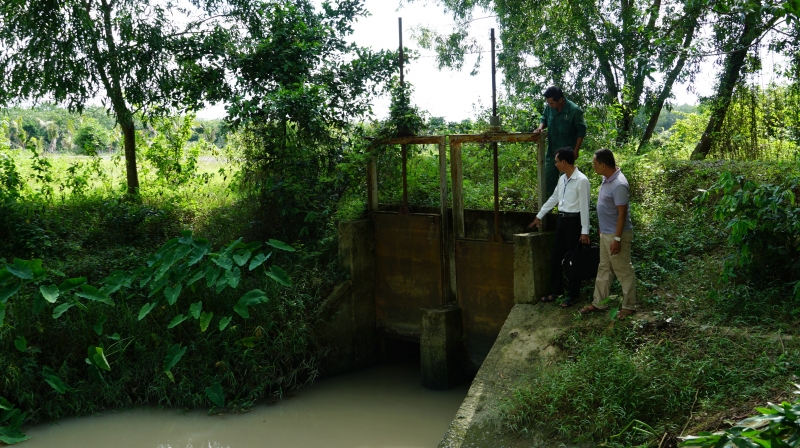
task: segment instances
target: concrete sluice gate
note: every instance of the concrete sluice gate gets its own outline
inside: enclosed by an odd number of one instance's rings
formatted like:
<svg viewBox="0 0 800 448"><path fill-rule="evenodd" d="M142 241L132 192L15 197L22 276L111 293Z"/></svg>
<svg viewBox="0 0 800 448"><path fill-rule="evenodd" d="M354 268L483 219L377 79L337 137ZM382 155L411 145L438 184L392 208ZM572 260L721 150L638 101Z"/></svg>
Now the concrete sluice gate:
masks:
<svg viewBox="0 0 800 448"><path fill-rule="evenodd" d="M449 136L449 145L444 136L398 138L377 143L401 145L403 164L403 205L379 208L375 160L368 165L368 219L340 223L340 257L351 279L336 289L324 306L332 310L322 337L340 352L322 368L329 374L364 366L379 360L385 338L419 342L423 385L436 389L445 389L457 384L464 373L476 373L491 349L514 304L534 302L534 298L544 294L548 282L551 232L524 233L536 214L528 212L501 212L499 208L497 172L497 142L534 142L534 134L490 133L486 134ZM465 210L462 184L461 143L489 143L494 152L495 211ZM439 144L441 207L409 209L405 166L407 146L415 144ZM543 137L538 144L539 198L544 197ZM447 154L449 146L452 204L448 204ZM554 227L554 219L547 219L547 229Z"/></svg>

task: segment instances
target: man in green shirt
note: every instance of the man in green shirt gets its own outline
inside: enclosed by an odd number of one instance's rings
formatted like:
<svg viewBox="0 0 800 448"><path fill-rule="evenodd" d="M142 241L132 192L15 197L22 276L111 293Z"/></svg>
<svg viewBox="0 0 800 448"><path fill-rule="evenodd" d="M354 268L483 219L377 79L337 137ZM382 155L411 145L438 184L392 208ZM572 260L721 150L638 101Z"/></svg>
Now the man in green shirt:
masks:
<svg viewBox="0 0 800 448"><path fill-rule="evenodd" d="M562 90L555 86L550 86L545 91L546 106L541 117L541 124L533 133L541 133L543 129L548 128L548 141L545 159L546 197L550 197L555 189L559 176L557 168L549 161L554 160L557 149L564 147L569 147L573 149L576 162L578 158L580 148L586 134L587 127L584 120L583 111L573 102L565 98Z"/></svg>

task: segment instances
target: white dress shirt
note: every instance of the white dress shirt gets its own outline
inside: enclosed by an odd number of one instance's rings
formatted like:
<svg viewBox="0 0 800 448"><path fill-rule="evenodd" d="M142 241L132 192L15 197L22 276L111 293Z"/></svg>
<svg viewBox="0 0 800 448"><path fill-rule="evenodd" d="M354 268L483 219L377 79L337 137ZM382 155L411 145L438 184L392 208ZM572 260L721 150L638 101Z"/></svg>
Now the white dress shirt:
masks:
<svg viewBox="0 0 800 448"><path fill-rule="evenodd" d="M588 178L576 167L571 176L568 177L566 173L561 175L556 188L552 195L542 207L537 216L540 220L551 210L557 205L559 212L574 213L580 213L581 227L581 234L589 235L589 208L590 186Z"/></svg>

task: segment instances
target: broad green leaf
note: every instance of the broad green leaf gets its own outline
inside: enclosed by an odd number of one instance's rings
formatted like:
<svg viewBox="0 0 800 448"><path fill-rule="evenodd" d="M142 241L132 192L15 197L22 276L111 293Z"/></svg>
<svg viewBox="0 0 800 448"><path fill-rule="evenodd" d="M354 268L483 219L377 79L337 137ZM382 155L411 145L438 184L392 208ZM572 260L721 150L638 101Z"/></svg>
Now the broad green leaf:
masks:
<svg viewBox="0 0 800 448"><path fill-rule="evenodd" d="M149 314L156 305L156 301L151 303L147 303L142 306L139 312L138 316L138 320L140 321L145 318L147 314Z"/></svg>
<svg viewBox="0 0 800 448"><path fill-rule="evenodd" d="M68 389L68 386L64 384L62 380L58 376L52 375L45 376L45 381L55 390L61 395L65 394Z"/></svg>
<svg viewBox="0 0 800 448"><path fill-rule="evenodd" d="M8 271L5 267L3 267L0 271L0 285L4 284L8 281L13 278L15 278L15 276ZM0 264L1 262L3 266L5 265L5 259L0 259Z"/></svg>
<svg viewBox="0 0 800 448"><path fill-rule="evenodd" d="M207 249L203 248L199 248L195 247L191 253L188 259L188 266L192 266L199 262L207 253Z"/></svg>
<svg viewBox="0 0 800 448"><path fill-rule="evenodd" d="M144 287L153 277L155 271L152 269L148 269L143 272L143 273L140 279L139 285L140 287Z"/></svg>
<svg viewBox="0 0 800 448"><path fill-rule="evenodd" d="M22 412L18 409L15 409L12 404L12 408L7 411L0 413L0 423L2 423L8 420L13 420Z"/></svg>
<svg viewBox="0 0 800 448"><path fill-rule="evenodd" d="M178 239L179 243L184 244L193 244L192 231L187 229L188 230L185 230L181 231L181 237Z"/></svg>
<svg viewBox="0 0 800 448"><path fill-rule="evenodd" d="M234 311L242 317L245 318L250 318L248 306L246 305L238 304L234 306Z"/></svg>
<svg viewBox="0 0 800 448"><path fill-rule="evenodd" d="M261 253L255 256L251 261L249 266L249 270L251 271L256 268L262 264L268 259L269 259L272 254L272 252L268 253L270 254L265 255Z"/></svg>
<svg viewBox="0 0 800 448"><path fill-rule="evenodd" d="M13 264L7 264L6 269L12 274L20 278L25 280L29 280L33 279L33 272L31 266L31 262L24 260L15 258Z"/></svg>
<svg viewBox="0 0 800 448"><path fill-rule="evenodd" d="M211 245L208 239L204 238L199 238L194 240L192 244L196 248L201 249L207 252L211 250Z"/></svg>
<svg viewBox="0 0 800 448"><path fill-rule="evenodd" d="M198 269L194 274L187 282L187 286L190 286L204 277L205 273L202 269Z"/></svg>
<svg viewBox="0 0 800 448"><path fill-rule="evenodd" d="M254 348L257 342L257 338L255 337L249 337L239 340L238 342L242 345L248 348Z"/></svg>
<svg viewBox="0 0 800 448"><path fill-rule="evenodd" d="M240 267L245 265L249 259L251 255L251 251L243 251L233 255L233 261Z"/></svg>
<svg viewBox="0 0 800 448"><path fill-rule="evenodd" d="M59 291L63 294L85 284L87 280L84 276L79 278L71 278L64 281L58 286Z"/></svg>
<svg viewBox="0 0 800 448"><path fill-rule="evenodd" d="M190 315L195 319L199 319L201 311L202 311L202 301L198 301L190 305Z"/></svg>
<svg viewBox="0 0 800 448"><path fill-rule="evenodd" d="M157 252L155 255L156 259L161 259L165 257L168 251L169 251L176 247L179 243L179 238L173 238L165 243Z"/></svg>
<svg viewBox="0 0 800 448"><path fill-rule="evenodd" d="M16 444L25 441L31 438L22 433L18 427L4 426L0 428L0 442L10 445Z"/></svg>
<svg viewBox="0 0 800 448"><path fill-rule="evenodd" d="M226 270L230 270L233 266L233 262L230 257L224 256L219 256L221 257L214 258L212 261L217 265L222 268Z"/></svg>
<svg viewBox="0 0 800 448"><path fill-rule="evenodd" d="M233 242L221 252L222 257L226 257L229 255L237 248L238 248L243 239L243 238L239 237L236 241Z"/></svg>
<svg viewBox="0 0 800 448"><path fill-rule="evenodd" d="M210 323L214 313L212 312L202 312L200 316L199 320L201 331L201 332L205 332L208 327Z"/></svg>
<svg viewBox="0 0 800 448"><path fill-rule="evenodd" d="M251 306L259 304L268 301L267 295L262 291L258 289L249 291L245 294L239 299L238 303L247 306Z"/></svg>
<svg viewBox="0 0 800 448"><path fill-rule="evenodd" d="M74 293L78 296L90 300L105 303L114 307L114 303L107 294L104 293L95 287L90 285L81 285L82 292Z"/></svg>
<svg viewBox="0 0 800 448"><path fill-rule="evenodd" d="M112 340L119 341L121 338L122 337L118 334L120 333L115 333L107 337Z"/></svg>
<svg viewBox="0 0 800 448"><path fill-rule="evenodd" d="M18 292L21 287L22 286L20 282L13 282L5 285L4 287L0 288L0 303L6 303L9 298Z"/></svg>
<svg viewBox="0 0 800 448"><path fill-rule="evenodd" d="M0 397L0 410L4 410L8 411L13 409L15 406L6 399L2 397ZM0 424L1 423L5 420L0 420Z"/></svg>
<svg viewBox="0 0 800 448"><path fill-rule="evenodd" d="M229 325L232 319L232 317L228 316L221 318L219 324L219 330L222 331Z"/></svg>
<svg viewBox="0 0 800 448"><path fill-rule="evenodd" d="M166 287L164 291L165 296L167 301L169 305L174 305L177 301L182 289L182 285L178 284L175 288L170 287Z"/></svg>
<svg viewBox="0 0 800 448"><path fill-rule="evenodd" d="M210 387L206 387L205 392L209 399L218 407L224 407L225 402L224 395L220 382L216 382Z"/></svg>
<svg viewBox="0 0 800 448"><path fill-rule="evenodd" d="M134 271L127 277L123 283L123 287L130 288L134 281L141 276L144 271L148 268L144 266L141 266Z"/></svg>
<svg viewBox="0 0 800 448"><path fill-rule="evenodd" d="M209 264L205 271L205 276L207 284L207 287L211 287L216 284L217 279L221 273L220 269L213 266L213 265Z"/></svg>
<svg viewBox="0 0 800 448"><path fill-rule="evenodd" d="M106 358L102 347L94 347L94 353L92 353L92 358L94 365L101 369L108 371L112 370Z"/></svg>
<svg viewBox="0 0 800 448"><path fill-rule="evenodd" d="M71 291L79 286L86 285L86 277L78 277L76 278L69 278L65 280L58 285L58 289L63 295L63 293Z"/></svg>
<svg viewBox="0 0 800 448"><path fill-rule="evenodd" d="M110 276L106 277L101 283L105 284L101 290L106 294L112 294L120 289L127 282L129 277L127 272L119 270L113 272Z"/></svg>
<svg viewBox="0 0 800 448"><path fill-rule="evenodd" d="M43 311L46 306L48 302L45 299L41 294L37 294L34 296L33 303L33 308L34 314L38 315Z"/></svg>
<svg viewBox="0 0 800 448"><path fill-rule="evenodd" d="M179 344L173 344L169 349L167 354L165 358L164 367L164 372L170 372L173 367L177 364L185 353L187 348L185 347L181 348Z"/></svg>
<svg viewBox="0 0 800 448"><path fill-rule="evenodd" d="M59 290L58 286L50 284L52 285L40 285L40 291L45 300L46 300L50 303L54 303L57 301L59 294Z"/></svg>
<svg viewBox="0 0 800 448"><path fill-rule="evenodd" d="M241 271L239 267L236 267L231 270L225 272L225 277L227 281L228 285L235 289L238 285L241 279Z"/></svg>
<svg viewBox="0 0 800 448"><path fill-rule="evenodd" d="M169 277L165 276L160 279L152 282L150 285L151 290L148 294L148 298L154 296L161 291L164 286L166 286L169 281Z"/></svg>
<svg viewBox="0 0 800 448"><path fill-rule="evenodd" d="M188 319L188 316L186 316L182 314L179 314L173 318L168 325L167 329L171 329Z"/></svg>
<svg viewBox="0 0 800 448"><path fill-rule="evenodd" d="M18 351L23 352L23 353L27 351L27 342L25 337L21 335L15 339L14 344Z"/></svg>
<svg viewBox="0 0 800 448"><path fill-rule="evenodd" d="M284 286L291 286L292 284L291 280L286 272L281 268L277 266L273 265L270 269L266 274L266 275L274 280L280 284Z"/></svg>
<svg viewBox="0 0 800 448"><path fill-rule="evenodd" d="M281 241L273 239L270 239L266 244L275 248L278 249L291 252L295 252L294 248Z"/></svg>
<svg viewBox="0 0 800 448"><path fill-rule="evenodd" d="M61 305L60 305L53 310L53 312L52 316L54 319L58 319L61 315L69 309L74 306L74 303L68 302Z"/></svg>
<svg viewBox="0 0 800 448"><path fill-rule="evenodd" d="M98 320L96 324L93 327L93 329L98 336L103 334L103 327L104 325L107 321L107 317L103 314Z"/></svg>
<svg viewBox="0 0 800 448"><path fill-rule="evenodd" d="M216 293L218 294L228 286L228 284L227 275L226 276L220 277L217 282L215 289ZM229 271L225 271L226 275Z"/></svg>

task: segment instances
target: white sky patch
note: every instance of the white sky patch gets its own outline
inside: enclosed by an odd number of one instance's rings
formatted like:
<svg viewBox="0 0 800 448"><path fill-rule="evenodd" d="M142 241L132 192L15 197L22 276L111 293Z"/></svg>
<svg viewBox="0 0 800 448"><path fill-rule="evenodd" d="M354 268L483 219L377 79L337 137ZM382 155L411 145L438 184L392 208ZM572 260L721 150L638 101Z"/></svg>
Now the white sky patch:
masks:
<svg viewBox="0 0 800 448"><path fill-rule="evenodd" d="M370 47L375 51L385 49L396 50L398 46L398 16L403 18L403 43L406 48L415 49L420 56L416 61L405 63L405 80L414 86L413 103L434 117L443 117L449 121L459 121L475 117L477 109L491 106L491 90L490 29L495 27L497 40L500 46L498 27L494 18L479 19L472 23L470 33L479 40L485 52L478 72L474 77L469 74L478 55L468 55L461 71L438 69L434 52L420 48L412 37L412 28L423 26L433 28L442 33L446 33L453 29L454 23L452 16L445 13L442 6L421 1L410 3L397 0L365 0L364 5L370 16L359 18L353 27L354 32L350 40L363 47ZM693 83L676 83L673 88L674 98L670 100L673 105L697 104L700 96L711 96L720 66L715 64L717 57L709 57L701 63L701 68ZM784 59L762 49L764 71L749 81L764 87L771 83L785 81L772 70L775 63L780 63ZM387 94L373 99L373 112L376 118L381 119L388 117L390 100ZM205 109L198 114L198 118L221 118L226 114L223 105L216 105ZM497 78L498 97L505 91L503 73L498 69ZM475 12L474 17L478 18L493 15L488 13ZM653 77L658 80L663 79L663 75Z"/></svg>

